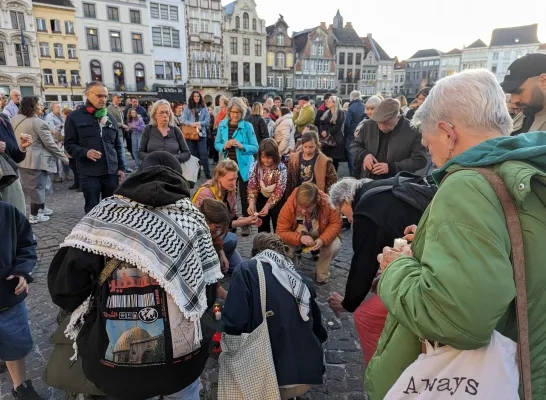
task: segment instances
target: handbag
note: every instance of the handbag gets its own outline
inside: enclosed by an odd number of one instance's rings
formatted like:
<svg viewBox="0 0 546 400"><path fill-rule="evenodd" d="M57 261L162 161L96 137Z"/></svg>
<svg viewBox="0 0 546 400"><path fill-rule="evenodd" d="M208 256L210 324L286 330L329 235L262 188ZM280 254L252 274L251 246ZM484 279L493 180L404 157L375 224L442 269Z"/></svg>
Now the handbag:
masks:
<svg viewBox="0 0 546 400"><path fill-rule="evenodd" d="M337 145L337 143L334 137L329 133L328 133L326 137L321 136L323 135L319 135L320 137L321 148L329 148L336 147Z"/></svg>
<svg viewBox="0 0 546 400"><path fill-rule="evenodd" d="M17 165L6 153L0 153L0 189L2 189L9 186L18 179L17 170Z"/></svg>
<svg viewBox="0 0 546 400"><path fill-rule="evenodd" d="M44 373L44 380L47 385L64 391L69 393L73 393L102 396L104 393L88 380L83 371L82 358L78 357L75 361L71 361L71 358L74 354L74 342L65 336L65 331L70 321L70 315L66 315L60 324L57 329L50 339L50 343L54 345L52 353L46 365ZM121 262L116 259L112 259L106 265L100 274L96 288L93 292L95 294ZM94 302L94 298L90 301Z"/></svg>
<svg viewBox="0 0 546 400"><path fill-rule="evenodd" d="M199 159L192 155L188 161L181 163L183 177L189 182L196 183L198 179L198 175L200 170L200 166Z"/></svg>
<svg viewBox="0 0 546 400"><path fill-rule="evenodd" d="M222 352L219 357L218 400L245 400L258 399L277 400L281 399L276 375L266 317L274 315L270 312L266 312L266 284L262 263L257 260L257 269L259 278L260 298L263 321L259 326L250 333L243 333L239 335L230 335L222 332L221 344Z"/></svg>
<svg viewBox="0 0 546 400"><path fill-rule="evenodd" d="M515 204L501 178L492 170L485 168L462 168L480 173L489 183L496 193L503 208L511 244L511 258L516 289L516 316L518 328L518 344L494 331L489 345L476 350L457 350L447 346L441 346L425 341L426 354L421 354L416 361L407 368L387 394L384 400L421 400L466 399L469 395L489 399L520 399L519 388L521 382L523 400L532 400L532 395L528 325L525 260L521 225ZM444 181L448 176L452 173L445 175Z"/></svg>
<svg viewBox="0 0 546 400"><path fill-rule="evenodd" d="M197 127L186 125L181 125L181 129L185 140L188 141L197 141L200 139L199 132L199 128Z"/></svg>

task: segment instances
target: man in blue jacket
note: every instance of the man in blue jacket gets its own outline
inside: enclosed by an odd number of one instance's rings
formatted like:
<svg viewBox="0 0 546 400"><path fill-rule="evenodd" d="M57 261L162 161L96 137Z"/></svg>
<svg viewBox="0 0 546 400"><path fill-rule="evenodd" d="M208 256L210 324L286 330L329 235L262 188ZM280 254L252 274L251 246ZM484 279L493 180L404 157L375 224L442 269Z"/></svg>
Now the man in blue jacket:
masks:
<svg viewBox="0 0 546 400"><path fill-rule="evenodd" d="M127 116L130 109L135 109L138 115L140 115L143 119L143 120L146 125L150 123L150 119L148 114L145 108L139 105L139 102L137 97L132 97L131 100L130 98L131 102L128 106L127 105L124 111L124 121L127 121Z"/></svg>
<svg viewBox="0 0 546 400"><path fill-rule="evenodd" d="M364 105L361 99L361 91L354 91L350 93L350 99L351 101L345 117L344 127L345 149L350 176L353 176L353 157L349 149L350 144L354 141L354 133L359 123L364 119L365 113Z"/></svg>
<svg viewBox="0 0 546 400"><path fill-rule="evenodd" d="M25 358L31 351L33 347L26 306L24 301L28 293L28 283L32 282L31 273L37 261L36 248L37 244L30 225L26 217L13 206L0 200L0 233L3 238L0 242L0 359L5 360L13 385L12 394L15 399L34 400L41 399L34 389L30 380L26 380L26 367Z"/></svg>

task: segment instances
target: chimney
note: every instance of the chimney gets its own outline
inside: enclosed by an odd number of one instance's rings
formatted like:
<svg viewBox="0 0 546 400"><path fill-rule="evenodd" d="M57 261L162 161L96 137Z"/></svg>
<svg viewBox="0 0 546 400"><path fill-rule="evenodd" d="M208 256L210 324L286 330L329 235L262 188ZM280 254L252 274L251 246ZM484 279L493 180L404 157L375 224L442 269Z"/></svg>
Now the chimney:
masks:
<svg viewBox="0 0 546 400"><path fill-rule="evenodd" d="M345 26L346 29L353 29L352 23L351 22L347 22Z"/></svg>
<svg viewBox="0 0 546 400"><path fill-rule="evenodd" d="M326 26L326 22L320 22L321 29L322 28L325 30L327 30Z"/></svg>
<svg viewBox="0 0 546 400"><path fill-rule="evenodd" d="M370 40L372 38L372 34L371 33L367 33L367 36Z"/></svg>

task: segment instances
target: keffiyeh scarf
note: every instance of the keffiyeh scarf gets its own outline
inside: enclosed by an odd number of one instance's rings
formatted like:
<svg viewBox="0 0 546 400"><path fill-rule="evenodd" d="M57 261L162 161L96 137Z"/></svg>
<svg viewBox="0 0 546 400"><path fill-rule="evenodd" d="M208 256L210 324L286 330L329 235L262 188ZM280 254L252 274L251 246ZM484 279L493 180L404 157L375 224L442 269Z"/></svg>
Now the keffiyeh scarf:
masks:
<svg viewBox="0 0 546 400"><path fill-rule="evenodd" d="M254 259L267 263L271 266L273 275L286 290L294 296L295 300L298 305L301 317L303 321L309 321L310 301L311 295L309 289L295 269L291 261L287 258L272 250L265 250L256 255Z"/></svg>
<svg viewBox="0 0 546 400"><path fill-rule="evenodd" d="M115 196L104 200L80 221L64 241L61 247L73 247L91 253L127 262L156 280L174 300L184 316L195 323L195 340L198 344L202 338L202 334L199 321L207 306L205 286L216 283L222 276L219 260L211 239L210 232L204 217L193 205L189 199L182 199L171 205L157 208L149 207L120 196ZM92 303L91 296L73 313L65 335L75 341Z"/></svg>

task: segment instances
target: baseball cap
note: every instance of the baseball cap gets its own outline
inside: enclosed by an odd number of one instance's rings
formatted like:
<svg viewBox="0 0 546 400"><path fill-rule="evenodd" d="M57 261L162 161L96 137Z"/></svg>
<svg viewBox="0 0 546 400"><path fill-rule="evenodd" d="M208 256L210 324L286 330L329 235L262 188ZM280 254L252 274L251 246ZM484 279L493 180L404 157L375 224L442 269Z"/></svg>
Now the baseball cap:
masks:
<svg viewBox="0 0 546 400"><path fill-rule="evenodd" d="M527 79L539 76L540 75L546 73L546 54L534 53L532 54L528 54L514 61L509 67L502 83L501 84L502 89L507 93L512 93L518 89Z"/></svg>
<svg viewBox="0 0 546 400"><path fill-rule="evenodd" d="M384 100L378 105L373 114L371 118L373 120L380 123L387 121L396 116L400 114L400 104L398 100L390 98Z"/></svg>

